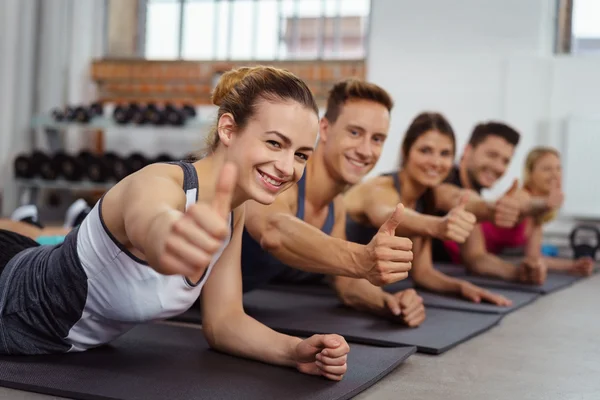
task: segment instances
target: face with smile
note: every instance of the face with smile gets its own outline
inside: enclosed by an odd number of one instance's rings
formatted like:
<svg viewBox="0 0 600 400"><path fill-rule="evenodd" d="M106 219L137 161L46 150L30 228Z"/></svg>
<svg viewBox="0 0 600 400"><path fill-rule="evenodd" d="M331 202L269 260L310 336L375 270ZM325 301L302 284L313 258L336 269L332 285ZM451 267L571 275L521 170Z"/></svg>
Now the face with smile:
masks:
<svg viewBox="0 0 600 400"><path fill-rule="evenodd" d="M562 171L560 159L554 153L547 153L539 158L534 164L530 174L529 184L532 190L542 194L549 194L553 187L560 187L562 178Z"/></svg>
<svg viewBox="0 0 600 400"><path fill-rule="evenodd" d="M380 156L389 129L390 117L388 109L383 105L373 101L360 99L352 99L345 102L337 119L332 123L325 118L321 119L319 146L324 146L325 164L334 178L346 184L352 185L358 183L374 167Z"/></svg>
<svg viewBox="0 0 600 400"><path fill-rule="evenodd" d="M313 154L318 130L318 117L313 110L309 109L294 101L278 102L269 102L261 99L256 105L256 111L242 130L237 130L232 114L224 114L219 120L219 134L221 141L227 143L227 158L238 165L238 189L248 197L262 204L271 204L279 194L301 179L308 158Z"/></svg>
<svg viewBox="0 0 600 400"><path fill-rule="evenodd" d="M474 183L482 188L490 188L503 176L513 156L516 147L500 136L490 135L475 147L468 145L465 151L464 158L469 176Z"/></svg>
<svg viewBox="0 0 600 400"><path fill-rule="evenodd" d="M443 134L436 130L429 130L418 137L408 151L405 160L403 168L412 179L425 187L434 187L441 183L447 176L453 164L454 154L454 145L452 140L448 135Z"/></svg>

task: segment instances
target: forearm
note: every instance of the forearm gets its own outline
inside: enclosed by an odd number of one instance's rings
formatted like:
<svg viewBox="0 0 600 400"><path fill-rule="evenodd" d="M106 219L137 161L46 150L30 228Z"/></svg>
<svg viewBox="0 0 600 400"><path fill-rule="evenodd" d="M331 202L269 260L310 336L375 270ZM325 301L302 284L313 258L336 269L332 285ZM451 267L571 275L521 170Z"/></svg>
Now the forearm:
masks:
<svg viewBox="0 0 600 400"><path fill-rule="evenodd" d="M485 221L493 221L495 212L495 205L493 201L489 201L481 199L477 199L468 202L465 208L465 210L470 212L476 216L478 222Z"/></svg>
<svg viewBox="0 0 600 400"><path fill-rule="evenodd" d="M432 267L422 271L414 270L412 277L416 285L425 289L435 292L440 293L455 294L460 293L460 280L450 277Z"/></svg>
<svg viewBox="0 0 600 400"><path fill-rule="evenodd" d="M277 332L260 323L246 314L242 311L236 311L220 318L221 323L203 323L203 332L208 342L213 349L233 355L263 362L282 366L295 367L294 355L297 344L301 342L301 338L285 335Z"/></svg>
<svg viewBox="0 0 600 400"><path fill-rule="evenodd" d="M361 266L361 256L365 251L365 246L327 235L320 230L290 215L284 214L279 214L270 218L266 231L261 240L261 245L279 260L295 268L308 272L353 277L357 277Z"/></svg>
<svg viewBox="0 0 600 400"><path fill-rule="evenodd" d="M482 253L482 254L464 259L464 263L468 270L477 274L478 275L500 278L506 280L517 280L518 276L518 272L516 266L503 260L495 255L488 253Z"/></svg>
<svg viewBox="0 0 600 400"><path fill-rule="evenodd" d="M543 260L549 270L562 271L566 271L571 269L574 267L575 261L570 259L551 257L543 257Z"/></svg>
<svg viewBox="0 0 600 400"><path fill-rule="evenodd" d="M550 207L548 205L547 199L543 197L531 197L527 202L522 210L522 213L527 216L538 216L550 211Z"/></svg>
<svg viewBox="0 0 600 400"><path fill-rule="evenodd" d="M375 286L366 280L338 276L333 279L333 286L339 299L346 305L357 310L372 312L378 314L382 314L386 309L384 297L384 291L379 287Z"/></svg>
<svg viewBox="0 0 600 400"><path fill-rule="evenodd" d="M435 216L422 214L410 209L405 209L403 214L402 221L395 230L397 236L406 237L421 236L438 237L438 228L442 220L442 218ZM379 226L388 219L391 214L391 212L383 221Z"/></svg>

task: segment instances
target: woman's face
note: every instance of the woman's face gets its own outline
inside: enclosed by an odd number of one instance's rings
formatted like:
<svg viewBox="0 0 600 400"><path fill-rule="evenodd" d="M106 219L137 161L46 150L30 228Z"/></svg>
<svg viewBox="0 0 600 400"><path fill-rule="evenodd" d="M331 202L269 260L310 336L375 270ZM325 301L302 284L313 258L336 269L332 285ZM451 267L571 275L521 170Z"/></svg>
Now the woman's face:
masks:
<svg viewBox="0 0 600 400"><path fill-rule="evenodd" d="M426 187L433 187L441 183L447 176L453 164L454 158L454 147L451 138L447 135L445 135L436 130L430 130L419 136L410 149L405 163L404 168L410 177L420 184Z"/></svg>
<svg viewBox="0 0 600 400"><path fill-rule="evenodd" d="M530 177L530 185L532 190L545 194L550 193L552 187L560 187L562 183L562 171L560 159L555 154L547 153L539 158L533 167Z"/></svg>
<svg viewBox="0 0 600 400"><path fill-rule="evenodd" d="M271 102L260 100L256 107L256 113L248 122L243 130L234 133L231 137L227 155L228 160L237 164L239 173L238 180L238 190L245 194L246 198L254 200L262 204L270 204L275 200L276 196L287 189L300 180L303 174L307 160L313 154L318 132L318 117L314 111L294 101L280 102Z"/></svg>

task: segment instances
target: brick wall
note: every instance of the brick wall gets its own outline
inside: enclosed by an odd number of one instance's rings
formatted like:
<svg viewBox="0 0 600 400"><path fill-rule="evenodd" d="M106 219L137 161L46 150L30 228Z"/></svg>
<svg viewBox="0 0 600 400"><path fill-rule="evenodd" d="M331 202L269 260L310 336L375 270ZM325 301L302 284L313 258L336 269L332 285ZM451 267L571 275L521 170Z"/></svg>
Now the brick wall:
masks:
<svg viewBox="0 0 600 400"><path fill-rule="evenodd" d="M299 76L309 85L319 104L323 105L330 87L338 80L351 77L365 79L365 60L304 61L169 61L124 60L96 60L91 65L92 78L98 85L99 100L110 102L126 102L133 101L144 102L153 101L157 102L168 101L175 103L188 102L199 105L211 104L210 93L220 73L239 66L270 65L287 69Z"/></svg>

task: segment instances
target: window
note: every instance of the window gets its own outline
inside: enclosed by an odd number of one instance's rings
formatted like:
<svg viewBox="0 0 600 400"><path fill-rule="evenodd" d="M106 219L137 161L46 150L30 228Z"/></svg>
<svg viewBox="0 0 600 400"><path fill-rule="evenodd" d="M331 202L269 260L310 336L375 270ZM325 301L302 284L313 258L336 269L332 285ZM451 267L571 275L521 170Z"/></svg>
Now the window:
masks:
<svg viewBox="0 0 600 400"><path fill-rule="evenodd" d="M370 0L146 0L144 45L145 59L234 60L343 59L365 59L370 9Z"/></svg>
<svg viewBox="0 0 600 400"><path fill-rule="evenodd" d="M572 18L571 27L572 31L571 38L571 53L593 53L600 54L600 1L596 0L572 0Z"/></svg>

